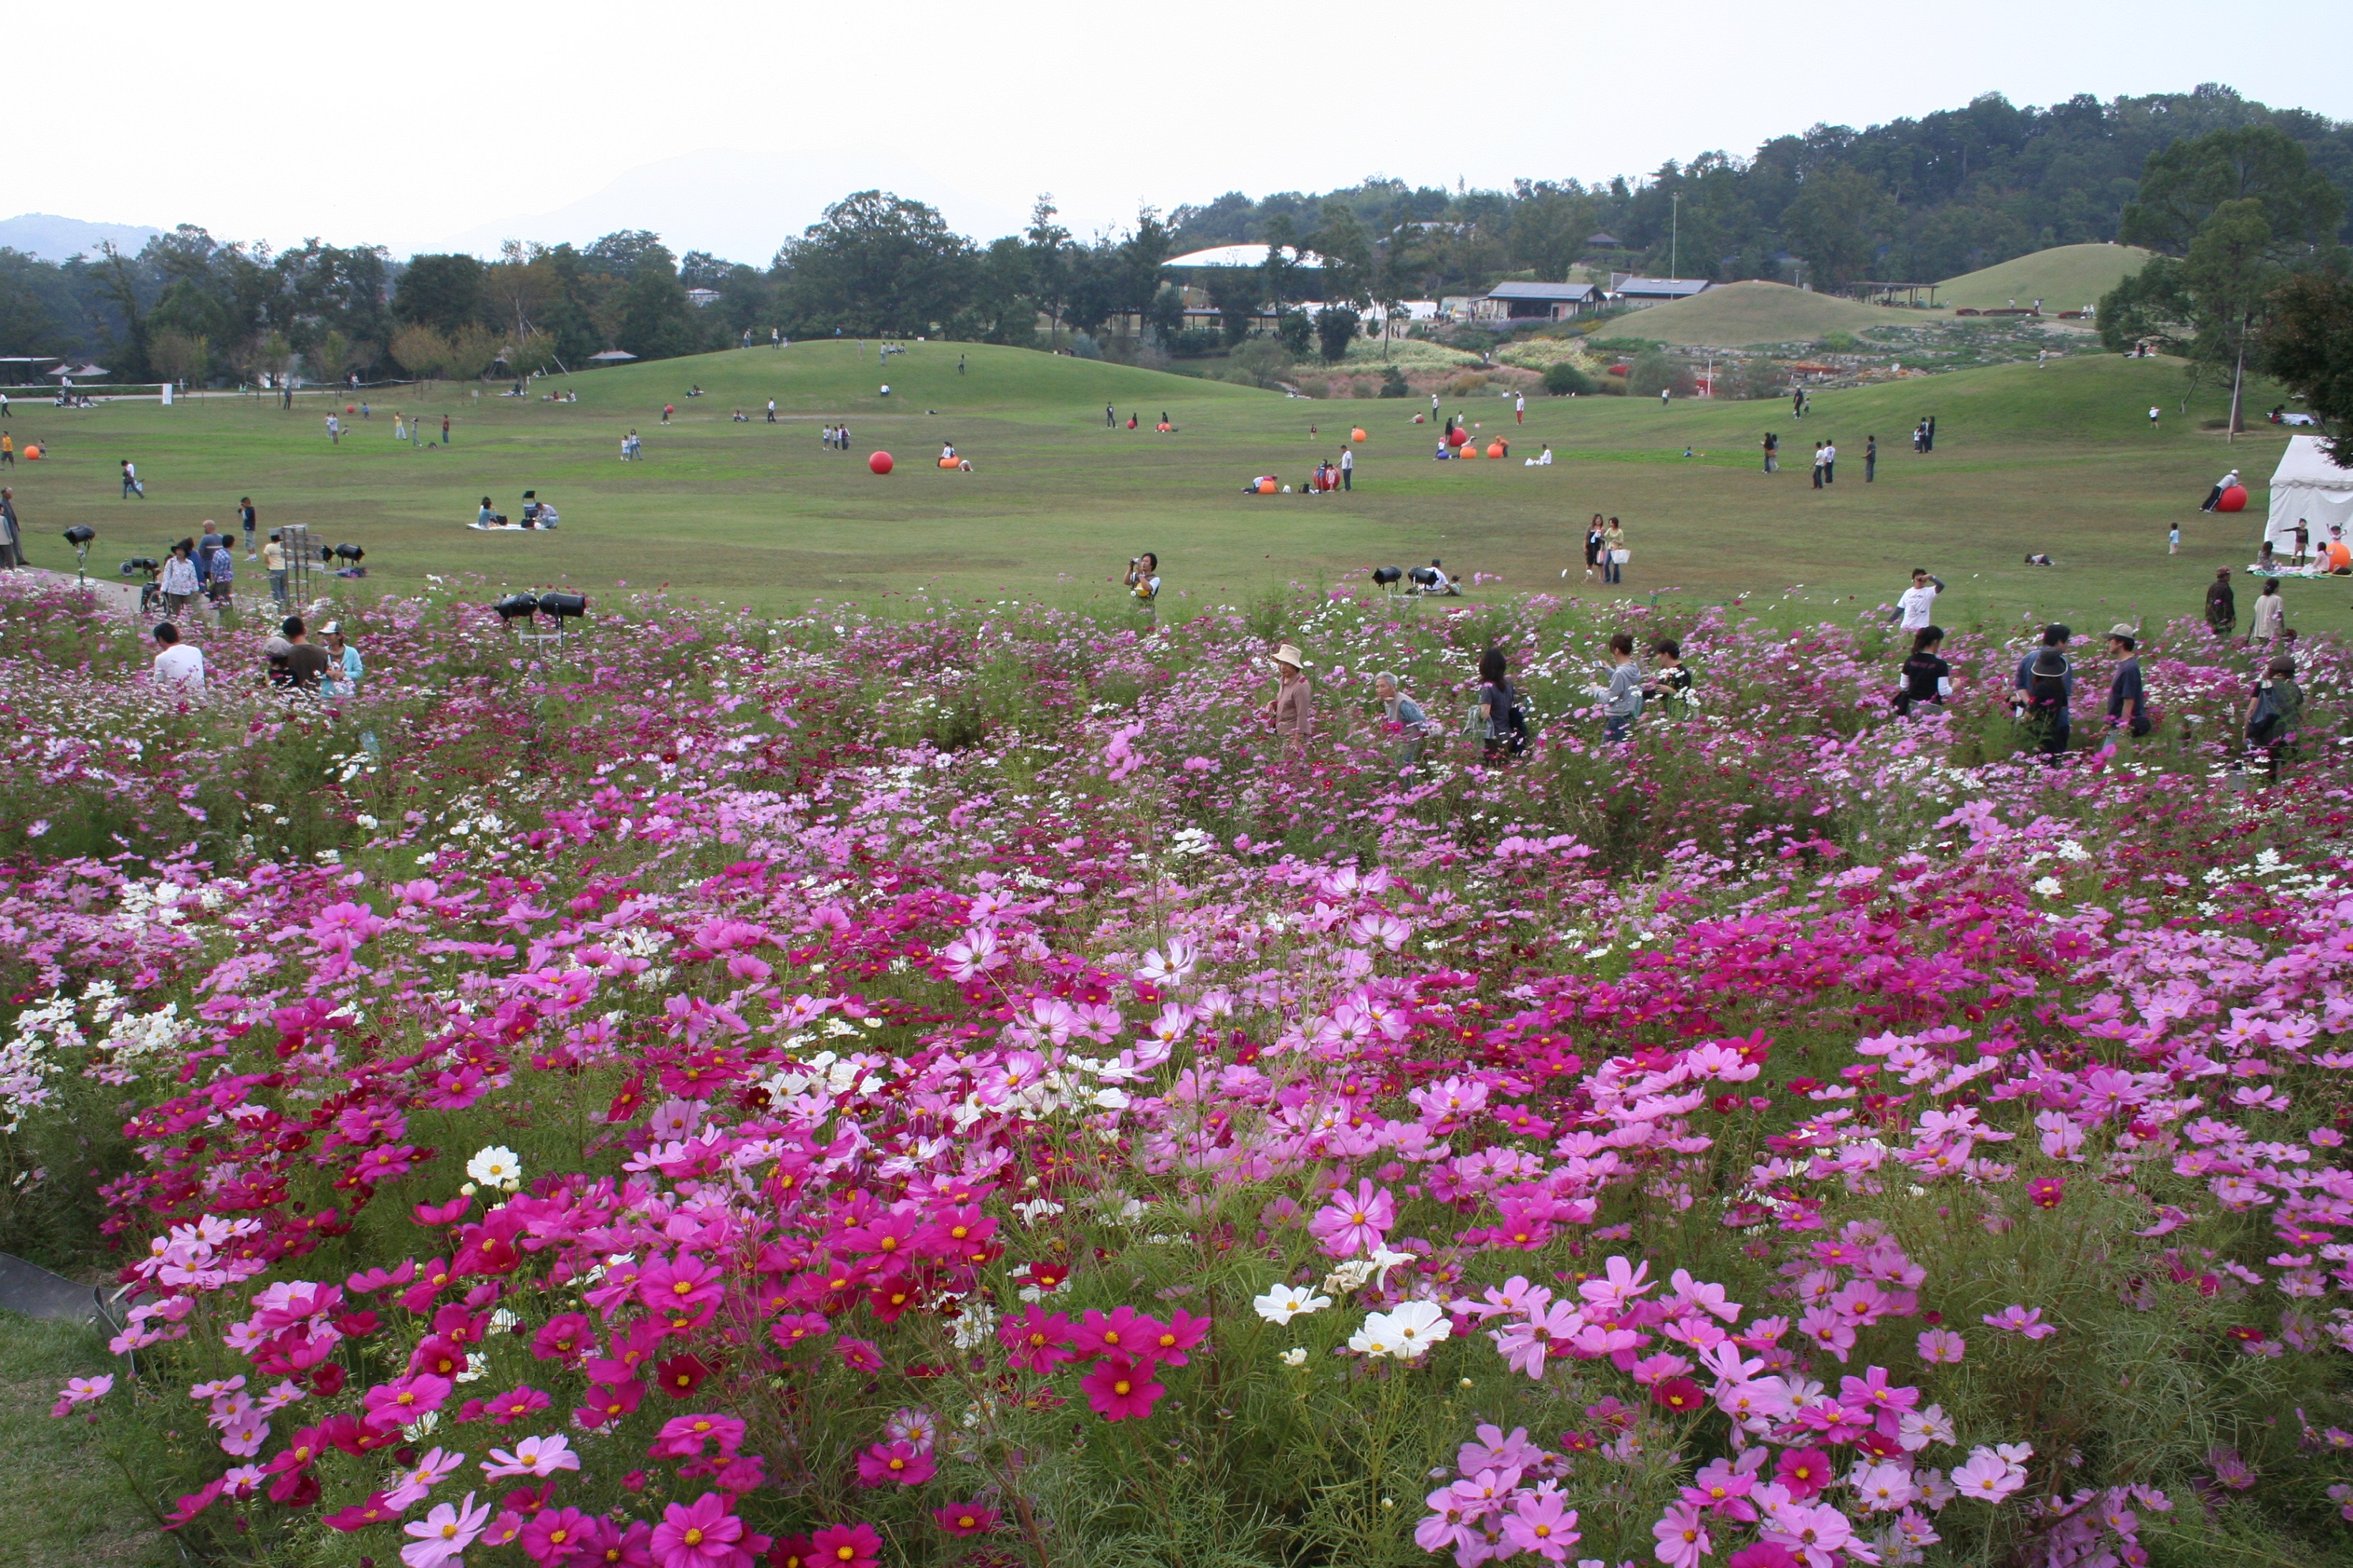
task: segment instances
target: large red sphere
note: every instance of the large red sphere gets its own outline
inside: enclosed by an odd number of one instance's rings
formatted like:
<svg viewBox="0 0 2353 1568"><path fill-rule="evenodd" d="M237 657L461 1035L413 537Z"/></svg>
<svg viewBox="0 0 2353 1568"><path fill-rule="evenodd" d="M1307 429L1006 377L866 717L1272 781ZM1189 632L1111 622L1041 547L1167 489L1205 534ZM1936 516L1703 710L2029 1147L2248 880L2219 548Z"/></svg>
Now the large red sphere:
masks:
<svg viewBox="0 0 2353 1568"><path fill-rule="evenodd" d="M878 476L890 474L893 466L893 459L887 451L876 451L869 457L868 465L871 472Z"/></svg>
<svg viewBox="0 0 2353 1568"><path fill-rule="evenodd" d="M1469 438L1465 429L1458 426L1448 434L1447 438L1449 444L1459 447L1466 444Z"/></svg>
<svg viewBox="0 0 2353 1568"><path fill-rule="evenodd" d="M2225 489L2216 503L2216 509L2220 511L2235 513L2242 510L2247 504L2248 494L2243 486L2233 485Z"/></svg>

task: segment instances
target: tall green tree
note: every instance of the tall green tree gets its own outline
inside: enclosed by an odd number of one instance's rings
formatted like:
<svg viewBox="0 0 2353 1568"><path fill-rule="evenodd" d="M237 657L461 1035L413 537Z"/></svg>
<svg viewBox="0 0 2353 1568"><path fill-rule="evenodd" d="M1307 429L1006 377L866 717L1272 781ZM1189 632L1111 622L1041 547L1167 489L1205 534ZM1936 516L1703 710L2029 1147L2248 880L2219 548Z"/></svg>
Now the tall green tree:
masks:
<svg viewBox="0 0 2353 1568"><path fill-rule="evenodd" d="M1807 280L1815 289L1835 291L1870 274L1870 267L1889 227L1894 208L1883 191L1871 176L1851 169L1839 168L1813 174L1782 216L1781 227L1790 245L1806 262Z"/></svg>
<svg viewBox="0 0 2353 1568"><path fill-rule="evenodd" d="M2196 331L2189 346L2194 369L2227 373L2232 387L2229 430L2234 436L2243 428L2243 383L2250 358L2258 354L2267 300L2290 271L2325 266L2335 255L2334 235L2344 213L2344 198L2326 176L2311 167L2306 149L2277 129L2261 125L2226 129L2175 142L2149 155L2137 198L2123 210L2122 237L2182 258L2177 278L2192 308Z"/></svg>
<svg viewBox="0 0 2353 1568"><path fill-rule="evenodd" d="M2353 468L2353 279L2339 273L2309 272L2287 278L2275 290L2270 305L2271 324L2262 351L2262 369L2304 396L2308 410L2321 419L2332 458L2340 465Z"/></svg>
<svg viewBox="0 0 2353 1568"><path fill-rule="evenodd" d="M854 194L833 205L780 254L786 299L801 331L918 335L955 318L966 302L976 276L976 256L968 240L950 230L935 208L877 189Z"/></svg>
<svg viewBox="0 0 2353 1568"><path fill-rule="evenodd" d="M1050 321L1050 349L1057 346L1059 329L1071 285L1072 266L1071 233L1057 221L1059 214L1050 193L1041 193L1034 205L1029 226L1025 232L1030 292Z"/></svg>
<svg viewBox="0 0 2353 1568"><path fill-rule="evenodd" d="M480 321L484 306L485 267L478 258L466 253L413 255L396 284L390 307L392 317L400 322L426 326L448 337Z"/></svg>

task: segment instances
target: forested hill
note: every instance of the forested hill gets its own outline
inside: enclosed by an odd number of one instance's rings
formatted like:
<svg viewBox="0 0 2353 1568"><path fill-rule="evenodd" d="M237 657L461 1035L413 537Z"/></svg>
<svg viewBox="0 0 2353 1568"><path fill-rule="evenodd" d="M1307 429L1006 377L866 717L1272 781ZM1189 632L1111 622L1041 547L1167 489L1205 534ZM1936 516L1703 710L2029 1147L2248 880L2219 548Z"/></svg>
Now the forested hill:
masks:
<svg viewBox="0 0 2353 1568"><path fill-rule="evenodd" d="M1325 194L1282 193L1255 201L1238 192L1170 214L1178 249L1246 241L1290 243L1328 230L1327 208L1345 208L1367 237L1412 251L1416 273L1434 290L1522 269L1556 279L1575 262L1598 256L1590 237L1602 233L1622 243L1613 258L1630 270L1664 273L1670 266L1671 205L1680 195L1680 240L1672 264L1683 277L1788 278L1793 258L1805 258L1825 285L1858 277L1936 281L2051 246L2112 240L2149 153L2178 139L2254 123L2274 126L2304 145L2314 165L2353 194L2353 126L2305 110L2274 109L2212 84L2193 91L2021 108L1994 94L1960 108L1863 129L1822 125L1769 141L1746 158L1712 151L1643 175L1588 186L1574 180L1519 179L1510 190L1416 188L1381 178Z"/></svg>

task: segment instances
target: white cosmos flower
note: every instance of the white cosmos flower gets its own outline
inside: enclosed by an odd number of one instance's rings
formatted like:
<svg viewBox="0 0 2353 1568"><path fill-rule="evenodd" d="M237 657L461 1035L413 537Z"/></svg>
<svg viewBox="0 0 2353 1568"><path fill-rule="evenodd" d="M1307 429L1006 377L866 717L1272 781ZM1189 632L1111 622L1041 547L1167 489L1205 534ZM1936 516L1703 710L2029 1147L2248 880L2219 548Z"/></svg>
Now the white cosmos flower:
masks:
<svg viewBox="0 0 2353 1568"><path fill-rule="evenodd" d="M1368 1313L1364 1328L1351 1339L1350 1347L1367 1354L1388 1355L1411 1362L1451 1335L1451 1326L1440 1307L1429 1300L1408 1301L1389 1313Z"/></svg>
<svg viewBox="0 0 2353 1568"><path fill-rule="evenodd" d="M1286 1324L1295 1316L1309 1314L1333 1305L1330 1298L1314 1294L1311 1289L1286 1285L1275 1285L1268 1293L1254 1298L1253 1306L1260 1316L1271 1323Z"/></svg>
<svg viewBox="0 0 2353 1568"><path fill-rule="evenodd" d="M519 1185L522 1174L519 1158L513 1151L501 1145L491 1145L484 1148L476 1153L466 1166L469 1177L478 1184L510 1188Z"/></svg>
<svg viewBox="0 0 2353 1568"><path fill-rule="evenodd" d="M1282 1353L1281 1359L1286 1365L1296 1368L1305 1364L1309 1352L1303 1347L1295 1347Z"/></svg>

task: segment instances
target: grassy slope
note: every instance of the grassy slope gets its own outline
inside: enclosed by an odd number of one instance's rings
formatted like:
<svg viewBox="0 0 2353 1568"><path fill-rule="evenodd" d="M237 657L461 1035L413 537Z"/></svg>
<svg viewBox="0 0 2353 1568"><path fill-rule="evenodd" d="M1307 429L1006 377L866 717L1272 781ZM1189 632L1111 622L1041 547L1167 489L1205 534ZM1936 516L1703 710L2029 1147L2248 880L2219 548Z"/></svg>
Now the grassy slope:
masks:
<svg viewBox="0 0 2353 1568"><path fill-rule="evenodd" d="M103 1437L80 1419L54 1420L48 1408L68 1377L112 1370L119 1375L114 1401L129 1398L121 1364L107 1355L103 1339L86 1330L0 1314L0 1451L6 1452L8 1485L0 1496L0 1563L25 1568L79 1568L96 1563L119 1568L164 1563L170 1555L169 1544L135 1504L117 1468L105 1456ZM202 1411L191 1415L196 1430L202 1430Z"/></svg>
<svg viewBox="0 0 2353 1568"><path fill-rule="evenodd" d="M1884 310L1770 281L1750 280L1715 287L1694 298L1641 310L1599 328L1597 336L1636 337L1681 345L1737 346L1809 341L1837 331L1858 331L1898 320Z"/></svg>
<svg viewBox="0 0 2353 1568"><path fill-rule="evenodd" d="M2135 247L2088 244L2052 247L1950 279L1938 286L1939 305L1981 309L2004 307L2014 300L2021 306L2042 299L2046 310L2074 310L2094 302L2126 277L2137 270L2150 253Z"/></svg>
<svg viewBox="0 0 2353 1568"><path fill-rule="evenodd" d="M255 495L266 523L300 521L368 547L375 591L437 574L478 574L487 587L660 585L731 603L777 606L849 598L877 605L920 588L962 599L1022 596L1109 607L1124 559L1147 547L1163 557L1169 611L1238 601L1273 581L1321 579L1440 554L1455 569L1501 574L1501 590L1584 591L1577 539L1589 511L1623 517L1636 557L1623 590L1877 603L1921 560L1953 584L1952 619L2192 614L2213 567L2251 559L2256 520L2200 516L2195 504L2226 464L2266 476L2281 441L2262 430L2230 449L2195 424L2223 407L2211 391L2180 417L2179 363L2091 356L1821 394L1801 424L1778 403L1533 398L1515 458L1549 440L1560 462L1434 464L1413 402L1319 402L1011 350L931 343L892 362L886 407L871 353L826 342L583 374L576 406L467 397L457 388L405 403L459 416L454 448L417 451L392 443L386 411L331 448L315 399L292 413L224 399L173 409L123 404L77 415L17 405L15 436L55 437L57 456L11 477L37 564L71 565L61 528L94 521L105 569ZM1369 429L1353 496L1245 498L1243 480L1271 470L1295 483L1354 422ZM486 491L506 510L535 486L566 518L557 535L476 535L461 527ZM2291 584L2290 613L2306 627L2353 626L2344 592ZM1808 489L1801 452L1826 435L1842 447L1841 482L1822 495ZM847 411L858 441L852 456L822 450L817 427ZM1767 427L1781 432L1790 471L1766 479L1755 446ZM1915 458L1904 433L1932 410L1941 420L1937 452ZM139 459L151 499L118 500L115 461ZM929 461L945 437L976 459L976 474L941 473ZM1491 398L1467 409L1489 435L1511 423L1508 405ZM1861 485L1862 437L1883 437L1880 483ZM1141 431L1103 429L1104 397L1142 414ZM617 441L632 423L646 436L647 462L620 465ZM902 459L888 479L868 475L863 454L881 446ZM2185 554L2165 556L2165 526L2184 523ZM2058 571L2021 568L2030 550L2057 555ZM773 428L756 416L770 394L788 417ZM1171 437L1149 429L1165 408L1182 428ZM682 411L671 429L657 425L665 396ZM2168 410L2157 433L2144 416L2153 400Z"/></svg>

